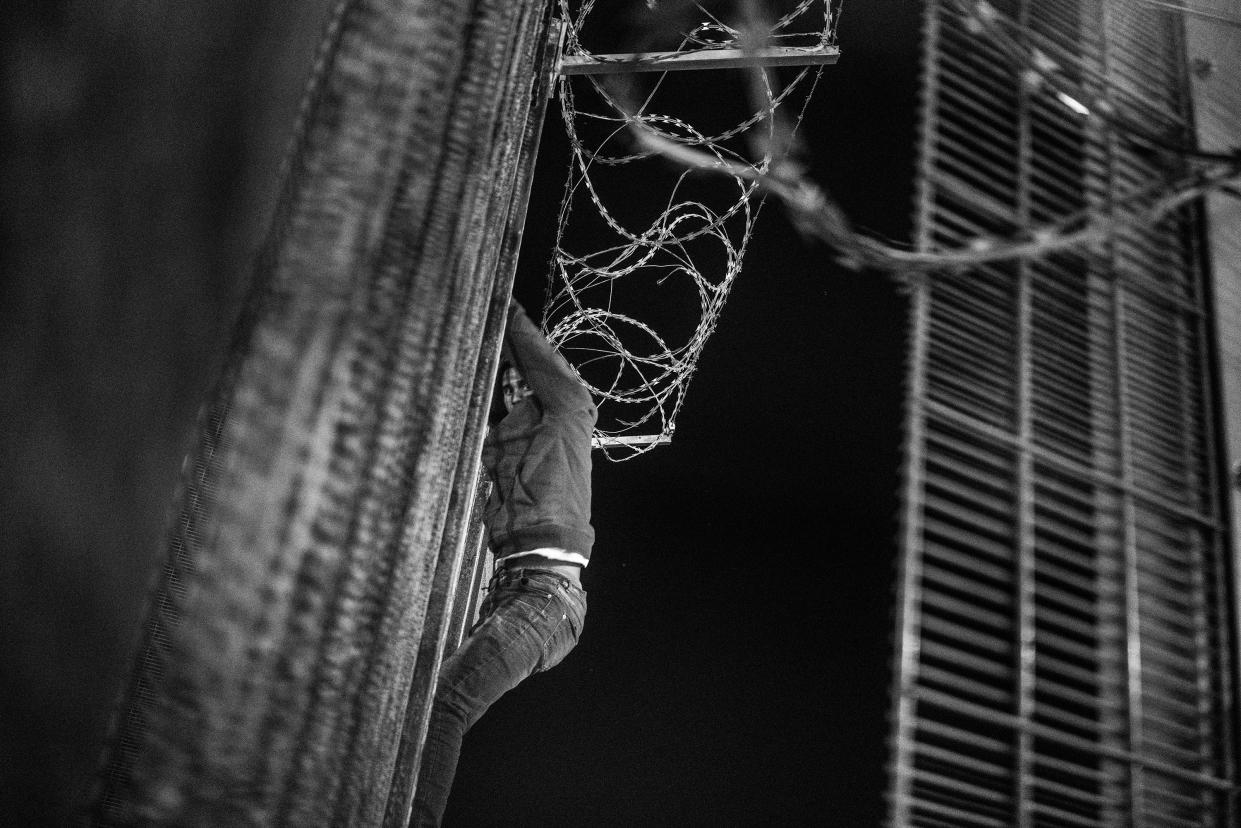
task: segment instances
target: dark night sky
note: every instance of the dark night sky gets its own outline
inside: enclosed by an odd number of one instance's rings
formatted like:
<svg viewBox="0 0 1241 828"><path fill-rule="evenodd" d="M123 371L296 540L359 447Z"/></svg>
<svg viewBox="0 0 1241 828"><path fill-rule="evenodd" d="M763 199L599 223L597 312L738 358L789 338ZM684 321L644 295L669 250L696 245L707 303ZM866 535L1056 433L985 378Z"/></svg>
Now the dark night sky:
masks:
<svg viewBox="0 0 1241 828"><path fill-rule="evenodd" d="M591 603L583 639L566 661L503 698L468 735L448 816L448 825L879 825L883 812L905 345L905 302L886 275L841 271L823 248L804 245L774 204L764 210L743 272L695 376L672 445L618 465L596 455L594 486L595 551L584 579ZM893 0L847 1L838 36L843 58L826 71L802 127L813 154L812 177L829 188L858 225L891 238L908 239L912 194L919 5ZM532 312L542 307L544 270L567 160L563 128L554 101L546 125L516 294ZM699 73L707 101L720 81Z"/></svg>

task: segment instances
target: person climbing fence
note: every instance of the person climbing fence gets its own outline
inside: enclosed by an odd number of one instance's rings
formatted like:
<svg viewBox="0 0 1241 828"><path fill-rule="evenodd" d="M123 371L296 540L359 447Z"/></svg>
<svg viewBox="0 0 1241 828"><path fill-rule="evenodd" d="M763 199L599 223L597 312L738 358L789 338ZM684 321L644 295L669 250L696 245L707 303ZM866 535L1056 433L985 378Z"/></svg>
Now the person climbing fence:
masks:
<svg viewBox="0 0 1241 828"><path fill-rule="evenodd" d="M415 796L413 825L439 825L452 786L464 734L494 702L530 675L555 667L575 646L583 629L587 599L579 572L588 563L595 535L591 526L591 438L597 414L592 397L565 360L551 346L516 301L511 302L498 382L506 415L490 429L483 449L483 463L492 486L484 517L490 547L497 564L476 623L460 647L445 660L438 677Z"/></svg>

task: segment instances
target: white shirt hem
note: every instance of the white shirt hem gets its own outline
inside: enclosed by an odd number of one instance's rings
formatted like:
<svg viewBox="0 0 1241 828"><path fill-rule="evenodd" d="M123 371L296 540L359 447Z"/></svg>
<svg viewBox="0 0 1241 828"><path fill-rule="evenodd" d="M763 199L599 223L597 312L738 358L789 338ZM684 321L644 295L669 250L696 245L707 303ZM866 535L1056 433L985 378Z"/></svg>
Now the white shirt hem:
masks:
<svg viewBox="0 0 1241 828"><path fill-rule="evenodd" d="M519 556L539 556L553 561L576 564L585 567L588 563L588 559L579 553L557 548L537 548L539 549L524 550L507 555L497 560L497 564Z"/></svg>

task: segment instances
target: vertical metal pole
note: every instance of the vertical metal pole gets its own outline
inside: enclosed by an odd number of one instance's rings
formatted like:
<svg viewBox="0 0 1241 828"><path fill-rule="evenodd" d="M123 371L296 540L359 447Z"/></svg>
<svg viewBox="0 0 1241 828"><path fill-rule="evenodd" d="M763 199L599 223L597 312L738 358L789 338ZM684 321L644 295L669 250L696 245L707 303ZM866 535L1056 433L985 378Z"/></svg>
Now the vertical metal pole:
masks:
<svg viewBox="0 0 1241 828"><path fill-rule="evenodd" d="M1208 502L1197 507L1214 519L1206 543L1194 542L1193 590L1196 637L1198 642L1199 750L1203 760L1201 773L1236 780L1233 751L1236 735L1234 700L1235 662L1231 656L1236 643L1235 617L1229 603L1231 569L1227 557L1229 530L1226 473L1228 466L1222 450L1224 416L1218 400L1219 387L1214 369L1218 361L1211 356L1219 337L1211 336L1216 320L1210 251L1213 233L1208 220L1209 202L1196 209L1195 221L1191 222L1189 267L1194 289L1192 299L1200 314L1191 336L1184 335L1185 315L1178 315L1182 376L1193 377L1202 390L1204 479L1195 485ZM1197 146L1208 147L1211 141L1199 139L1193 80L1190 70L1190 38L1186 19L1179 17L1168 19L1179 60L1184 125L1182 140ZM1236 796L1223 797L1223 807L1217 807L1219 792L1202 790L1203 823L1235 825ZM1194 434L1189 400L1182 396L1184 466L1192 470L1197 463L1189 436ZM1219 738L1215 730L1221 723L1230 730L1228 738ZM1184 348L1184 341L1191 341L1198 360ZM1218 814L1224 822L1213 821Z"/></svg>
<svg viewBox="0 0 1241 828"><path fill-rule="evenodd" d="M1238 618L1241 614L1241 492L1241 486L1231 481L1233 464L1241 462L1241 232L1241 201L1219 194L1206 197L1200 224L1208 239L1199 255L1207 273L1203 290L1208 322L1200 329L1200 347L1213 358L1203 369L1203 386L1209 390L1209 409L1214 415L1206 449L1220 473L1210 488L1216 499L1214 509L1222 529L1215 532L1212 546L1213 566L1209 572L1216 591L1217 624L1226 625L1229 637L1219 643L1220 713L1233 731L1226 737L1216 733L1216 742L1220 747L1220 776L1237 781L1241 733L1237 719L1241 656L1241 637L1238 633ZM1197 145L1206 151L1226 151L1236 143L1236 125L1241 119L1241 64L1234 60L1216 61L1208 74L1192 74L1186 80L1191 91ZM1192 18L1184 19L1186 62L1195 57L1232 54L1238 31L1211 20ZM1241 804L1236 796L1228 796L1223 807L1225 825L1241 824Z"/></svg>
<svg viewBox="0 0 1241 828"><path fill-rule="evenodd" d="M1034 739L1031 727L1035 707L1036 633L1035 604L1036 548L1034 530L1032 339L1032 277L1030 263L1023 260L1017 264L1016 373L1016 431L1018 451L1016 462L1015 510L1017 542L1015 551L1016 577L1015 601L1017 662L1016 713L1018 722L1014 776L1015 828L1030 828L1034 823L1033 783L1034 767ZM1018 140L1016 210L1018 226L1029 226L1032 166L1030 94L1018 73ZM1023 34L1029 29L1031 13L1029 2L1022 1L1018 15L1019 27Z"/></svg>
<svg viewBox="0 0 1241 828"><path fill-rule="evenodd" d="M491 482L483 477L479 483L458 579L453 588L456 597L444 637L444 656L446 657L459 647L477 618L483 590L493 564L493 558L488 548L483 512L491 490Z"/></svg>
<svg viewBox="0 0 1241 828"><path fill-rule="evenodd" d="M1198 337L1199 347L1212 358L1203 364L1201 381L1208 394L1207 409L1211 414L1206 453L1211 458L1213 509L1220 527L1214 531L1210 550L1212 567L1206 573L1215 596L1215 623L1228 631L1217 640L1217 715L1227 724L1230 734L1213 734L1219 749L1217 774L1228 780L1238 780L1239 727L1238 666L1241 662L1241 635L1237 634L1241 590L1241 489L1230 482L1230 465L1241 460L1241 232L1241 202L1219 194L1206 197L1199 223L1206 238L1196 258L1204 270L1202 304L1207 313ZM1207 151L1225 151L1235 143L1235 126L1241 119L1241 63L1220 60L1208 75L1186 74L1197 145ZM1207 19L1186 18L1181 23L1186 67L1192 58L1214 54L1230 54L1228 45L1236 42L1237 31ZM1224 798L1222 825L1241 825L1241 808L1235 795Z"/></svg>
<svg viewBox="0 0 1241 828"><path fill-rule="evenodd" d="M923 273L911 277L910 353L905 432L905 453L900 556L898 562L893 679L893 733L890 747L891 783L888 824L894 828L912 825L912 795L918 673L920 649L923 511L925 484L927 368L932 294L931 284ZM932 202L931 182L925 172L934 155L932 130L938 98L938 46L941 8L938 0L928 0L924 14L921 108L922 133L919 144L919 173L915 212L916 243L919 250L929 250Z"/></svg>
<svg viewBox="0 0 1241 828"><path fill-rule="evenodd" d="M1126 648L1126 675L1129 752L1136 756L1143 756L1143 696L1140 573L1136 533L1136 506L1133 495L1132 450L1132 432L1129 422L1127 401L1129 397L1126 369L1128 358L1125 336L1128 321L1125 304L1125 288L1119 281L1114 281L1113 296L1114 344L1116 359L1117 418L1121 488L1121 544L1123 551L1122 579L1123 583ZM1143 785L1143 766L1135 762L1131 767L1131 804L1133 825L1137 828L1144 824Z"/></svg>
<svg viewBox="0 0 1241 828"><path fill-rule="evenodd" d="M1143 756L1143 696L1140 575L1137 543L1136 510L1133 493L1132 448L1133 439L1128 410L1129 391L1126 372L1128 363L1126 336L1128 323L1125 298L1126 290L1121 279L1112 278L1112 313L1118 447L1118 472L1121 482L1121 539L1126 671L1125 675L1129 754ZM1115 135L1109 132L1104 139L1106 181L1102 182L1106 201L1103 209L1109 216L1116 212L1117 148ZM1130 823L1133 828L1142 828L1146 823L1144 796L1144 768L1139 762L1130 763ZM1113 35L1113 20L1109 0L1095 0L1098 4L1101 39L1100 50L1100 68L1105 79L1110 79L1113 73L1110 40ZM1109 270L1114 276L1116 269L1116 253L1113 242L1108 242L1105 255Z"/></svg>

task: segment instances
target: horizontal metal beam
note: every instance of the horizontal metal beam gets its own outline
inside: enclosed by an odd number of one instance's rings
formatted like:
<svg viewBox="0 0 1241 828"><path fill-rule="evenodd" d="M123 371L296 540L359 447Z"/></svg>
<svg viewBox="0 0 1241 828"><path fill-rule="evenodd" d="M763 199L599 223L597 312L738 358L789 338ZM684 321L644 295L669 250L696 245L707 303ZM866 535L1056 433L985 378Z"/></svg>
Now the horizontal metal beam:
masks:
<svg viewBox="0 0 1241 828"><path fill-rule="evenodd" d="M821 65L837 63L840 55L840 47L824 45L811 47L762 47L751 49L712 49L684 52L658 52L593 55L562 55L559 71L563 75L617 74L635 72L652 72L759 67Z"/></svg>
<svg viewBox="0 0 1241 828"><path fill-rule="evenodd" d="M1040 722L1024 720L1012 714L962 699L945 692L923 687L915 687L901 692L902 696L937 706L974 719L1008 728L1016 732L1027 732L1057 745L1125 763L1208 790L1222 792L1230 796L1241 796L1241 787L1235 785L1231 779L1215 776L1163 761L1151 755L1114 748L1100 742L1085 738ZM924 714L925 720L936 721L933 716Z"/></svg>
<svg viewBox="0 0 1241 828"><path fill-rule="evenodd" d="M664 434L653 434L649 435L617 436L596 436L592 438L592 448L602 448L614 446L631 446L636 447L652 445L661 445L670 444L672 439L670 435Z"/></svg>

